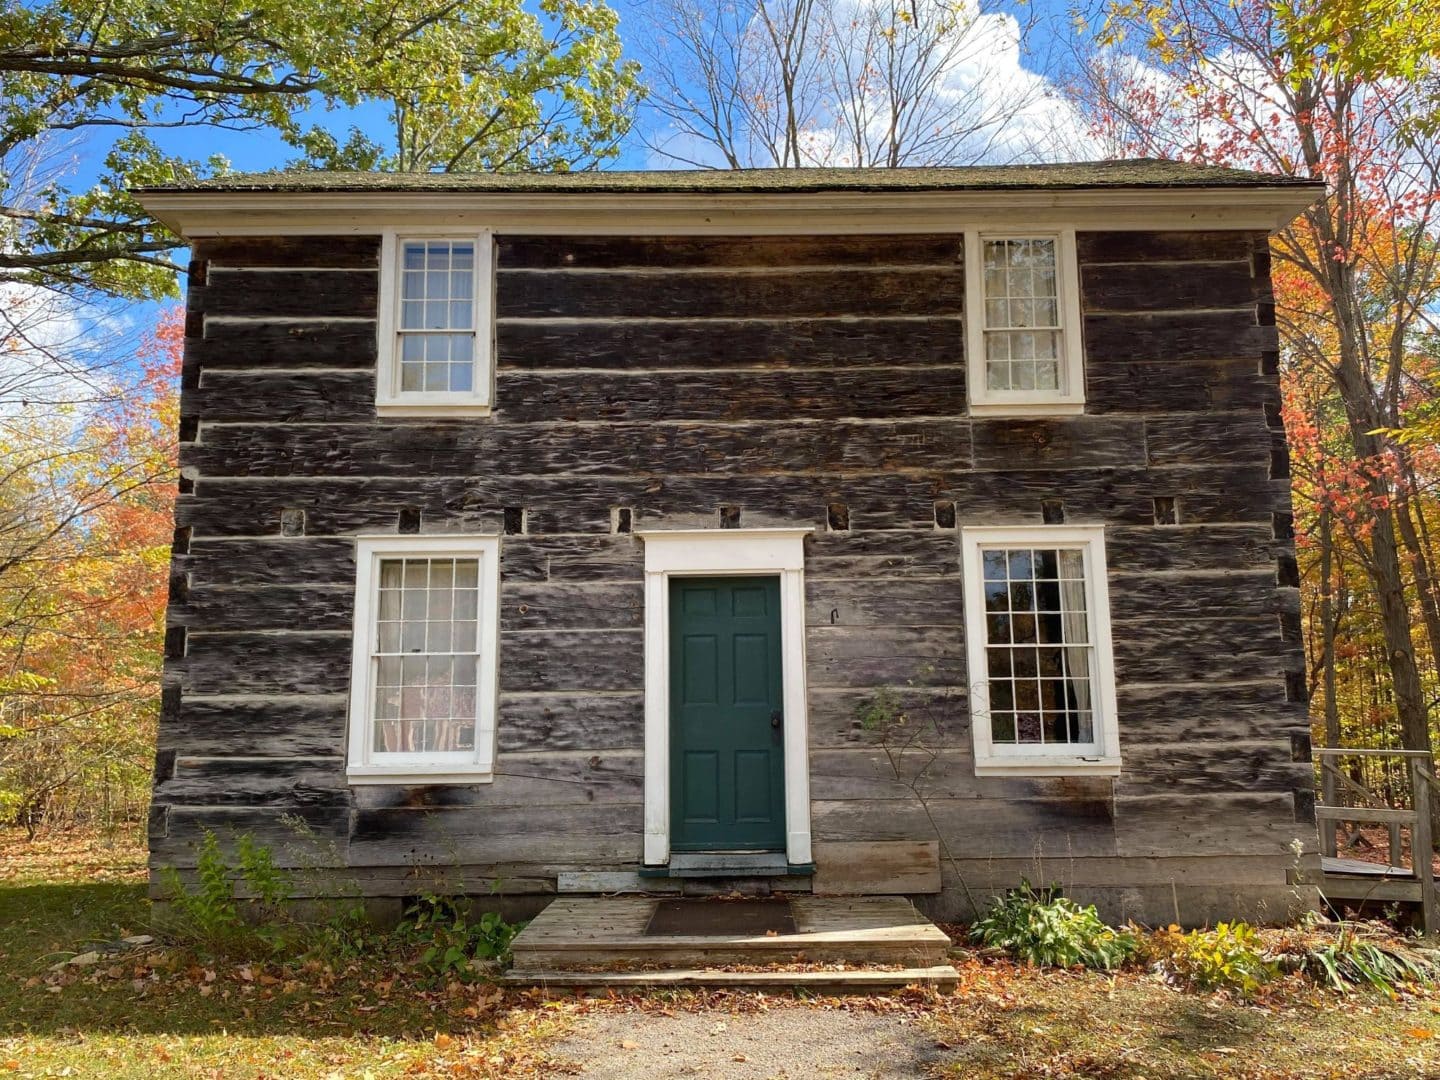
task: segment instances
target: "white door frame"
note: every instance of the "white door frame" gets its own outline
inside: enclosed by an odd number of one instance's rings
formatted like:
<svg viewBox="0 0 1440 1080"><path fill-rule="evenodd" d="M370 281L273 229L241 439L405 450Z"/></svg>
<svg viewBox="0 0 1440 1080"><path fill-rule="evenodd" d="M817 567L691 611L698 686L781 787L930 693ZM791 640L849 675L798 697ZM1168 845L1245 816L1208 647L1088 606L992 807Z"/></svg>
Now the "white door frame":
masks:
<svg viewBox="0 0 1440 1080"><path fill-rule="evenodd" d="M670 788L669 583L673 576L780 576L781 609L783 732L787 861L794 866L812 862L811 844L805 639L804 538L812 528L759 528L755 529L702 529L637 531L645 544L645 620L644 864L648 866L666 866L670 857Z"/></svg>

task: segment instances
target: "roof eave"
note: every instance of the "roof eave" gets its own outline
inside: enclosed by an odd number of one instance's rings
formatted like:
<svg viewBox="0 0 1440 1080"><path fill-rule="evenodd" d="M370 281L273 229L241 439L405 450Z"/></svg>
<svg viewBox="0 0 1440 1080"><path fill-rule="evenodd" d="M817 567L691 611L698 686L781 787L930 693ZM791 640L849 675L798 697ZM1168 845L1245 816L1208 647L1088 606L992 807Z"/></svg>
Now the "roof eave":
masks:
<svg viewBox="0 0 1440 1080"><path fill-rule="evenodd" d="M186 237L275 233L372 233L388 228L488 227L511 232L642 234L768 234L953 231L972 225L1138 229L1216 228L1276 231L1319 199L1324 186L1291 184L1244 186L1206 186L1009 189L686 193L646 192L145 191L137 196L142 205L176 233Z"/></svg>

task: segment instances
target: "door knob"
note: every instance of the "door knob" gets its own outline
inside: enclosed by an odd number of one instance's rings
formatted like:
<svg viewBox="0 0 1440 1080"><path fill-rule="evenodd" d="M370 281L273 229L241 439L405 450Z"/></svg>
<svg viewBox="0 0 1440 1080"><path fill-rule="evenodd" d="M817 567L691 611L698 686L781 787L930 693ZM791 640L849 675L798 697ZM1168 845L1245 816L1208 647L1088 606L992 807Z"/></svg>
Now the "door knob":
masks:
<svg viewBox="0 0 1440 1080"><path fill-rule="evenodd" d="M782 714L781 710L777 709L770 714L770 723L771 727L777 729L781 727L782 721Z"/></svg>

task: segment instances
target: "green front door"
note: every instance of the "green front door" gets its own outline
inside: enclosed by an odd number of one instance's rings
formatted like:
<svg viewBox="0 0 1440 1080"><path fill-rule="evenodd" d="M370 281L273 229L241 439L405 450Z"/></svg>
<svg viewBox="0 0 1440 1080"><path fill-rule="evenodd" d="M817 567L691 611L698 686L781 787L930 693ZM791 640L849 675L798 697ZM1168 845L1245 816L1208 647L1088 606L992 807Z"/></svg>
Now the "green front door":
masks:
<svg viewBox="0 0 1440 1080"><path fill-rule="evenodd" d="M785 835L780 594L778 577L672 578L670 597L671 846L676 851L785 850Z"/></svg>

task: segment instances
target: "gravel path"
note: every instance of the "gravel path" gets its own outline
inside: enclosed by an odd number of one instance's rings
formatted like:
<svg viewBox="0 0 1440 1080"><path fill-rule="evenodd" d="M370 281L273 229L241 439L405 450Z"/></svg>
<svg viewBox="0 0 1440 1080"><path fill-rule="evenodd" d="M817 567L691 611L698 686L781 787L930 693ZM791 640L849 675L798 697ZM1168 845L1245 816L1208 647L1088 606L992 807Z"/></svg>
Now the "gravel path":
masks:
<svg viewBox="0 0 1440 1080"><path fill-rule="evenodd" d="M740 1014L716 1011L660 1015L644 1013L602 1014L590 1017L550 1049L558 1059L574 1063L584 1077L598 1080L696 1078L711 1080L819 1080L823 1078L919 1078L945 1056L932 1035L906 1017L808 1008L781 1008L762 1013Z"/></svg>

